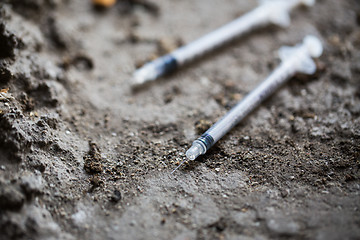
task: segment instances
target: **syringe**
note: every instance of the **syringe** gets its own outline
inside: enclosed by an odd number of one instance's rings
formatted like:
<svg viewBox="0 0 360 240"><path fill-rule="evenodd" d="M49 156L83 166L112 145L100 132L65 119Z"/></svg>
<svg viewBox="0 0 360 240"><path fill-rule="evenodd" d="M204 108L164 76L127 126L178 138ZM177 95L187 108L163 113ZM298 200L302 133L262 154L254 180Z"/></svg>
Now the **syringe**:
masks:
<svg viewBox="0 0 360 240"><path fill-rule="evenodd" d="M278 25L284 27L290 24L289 12L296 7L303 4L309 6L313 6L316 0L262 0L261 5L241 17L198 39L166 55L146 64L142 67L134 72L132 86L137 86L149 81L154 80L164 75L173 71L188 62L216 48L253 29L272 24Z"/></svg>
<svg viewBox="0 0 360 240"><path fill-rule="evenodd" d="M187 150L186 155L187 159L191 160L195 160L198 156L206 153L208 149L212 146L232 128L236 125L262 102L285 82L296 73L314 74L316 70L316 65L312 58L317 58L322 54L323 48L319 39L309 35L304 38L303 43L292 47L283 46L279 50L279 55L282 62L278 68L256 88L251 92L241 101L236 105L220 120L216 123L200 137L193 142L191 147ZM185 159L173 172L185 162Z"/></svg>

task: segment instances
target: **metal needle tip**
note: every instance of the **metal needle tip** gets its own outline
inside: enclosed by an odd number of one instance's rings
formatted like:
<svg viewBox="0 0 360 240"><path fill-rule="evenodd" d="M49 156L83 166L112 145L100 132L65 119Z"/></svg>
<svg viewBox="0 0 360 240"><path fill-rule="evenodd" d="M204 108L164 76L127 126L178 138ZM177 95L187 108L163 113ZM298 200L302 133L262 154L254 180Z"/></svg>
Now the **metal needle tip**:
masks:
<svg viewBox="0 0 360 240"><path fill-rule="evenodd" d="M171 173L172 174L185 162L188 160L186 159L182 161Z"/></svg>

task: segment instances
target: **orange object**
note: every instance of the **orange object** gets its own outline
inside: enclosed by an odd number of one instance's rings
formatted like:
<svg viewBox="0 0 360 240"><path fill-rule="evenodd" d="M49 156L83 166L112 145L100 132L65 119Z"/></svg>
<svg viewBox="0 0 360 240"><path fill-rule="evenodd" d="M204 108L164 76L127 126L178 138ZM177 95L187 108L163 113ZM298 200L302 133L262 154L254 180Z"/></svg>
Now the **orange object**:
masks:
<svg viewBox="0 0 360 240"><path fill-rule="evenodd" d="M109 7L113 6L116 2L116 0L92 0L93 4L96 5L104 7Z"/></svg>

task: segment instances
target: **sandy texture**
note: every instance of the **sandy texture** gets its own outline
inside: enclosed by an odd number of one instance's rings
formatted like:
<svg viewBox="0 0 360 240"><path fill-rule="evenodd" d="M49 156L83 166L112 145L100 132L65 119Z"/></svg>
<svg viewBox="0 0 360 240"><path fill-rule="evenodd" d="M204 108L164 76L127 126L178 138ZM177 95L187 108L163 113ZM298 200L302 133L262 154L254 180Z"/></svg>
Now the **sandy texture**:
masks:
<svg viewBox="0 0 360 240"><path fill-rule="evenodd" d="M50 0L3 0L0 4L0 111L0 239L310 239L360 239L360 5L358 0L319 0L312 9L300 8L293 12L291 28L268 27L250 34L175 73L137 91L131 91L130 78L135 68L148 60L161 55L218 27L255 7L256 1L230 0L164 1L124 0L108 10L95 10L90 1ZM186 164L173 175L168 175L184 157L184 152L194 139L265 78L280 63L276 51L280 46L298 44L307 33L317 35L324 44L324 54L317 60L318 72L313 76L297 75L219 142L204 156L193 162Z"/></svg>

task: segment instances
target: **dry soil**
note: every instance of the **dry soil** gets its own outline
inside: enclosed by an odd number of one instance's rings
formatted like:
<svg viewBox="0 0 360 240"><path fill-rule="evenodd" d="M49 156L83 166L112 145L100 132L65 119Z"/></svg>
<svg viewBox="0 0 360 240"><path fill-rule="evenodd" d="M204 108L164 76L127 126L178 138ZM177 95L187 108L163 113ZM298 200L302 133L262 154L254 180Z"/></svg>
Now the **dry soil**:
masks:
<svg viewBox="0 0 360 240"><path fill-rule="evenodd" d="M132 71L143 63L193 40L256 7L257 1L231 0L196 0L168 1L122 0L110 9L95 9L89 0L0 0L0 147L0 239L332 239L360 239L360 2L356 0L318 0L314 7L296 9L291 15L292 22L290 28L266 27L241 38L173 74L135 91L130 88ZM318 36L324 44L324 54L317 60L318 72L312 76L297 75L213 147L205 156L185 165L171 176L170 172L184 159L184 152L194 139L265 78L280 63L276 52L281 46L298 44L307 33Z"/></svg>

